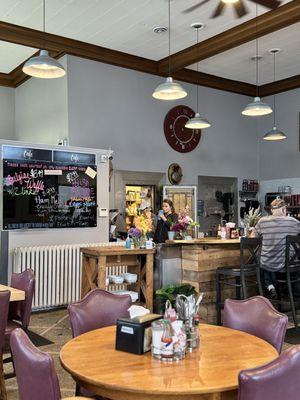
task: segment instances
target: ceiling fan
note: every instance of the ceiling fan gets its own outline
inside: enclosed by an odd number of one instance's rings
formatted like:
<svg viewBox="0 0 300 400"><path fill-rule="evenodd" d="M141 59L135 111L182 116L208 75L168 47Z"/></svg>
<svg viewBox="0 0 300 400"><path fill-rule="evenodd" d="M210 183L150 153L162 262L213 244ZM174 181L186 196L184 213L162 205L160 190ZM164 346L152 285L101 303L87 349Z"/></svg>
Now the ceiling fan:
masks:
<svg viewBox="0 0 300 400"><path fill-rule="evenodd" d="M248 12L247 8L245 7L244 2L243 0L219 0L218 6L217 6L212 15L211 18L214 18L220 16L223 12L226 5L227 4L232 4L236 13L237 17L239 18L247 14ZM249 0L251 1L266 7L267 8L271 9L275 9L280 6L281 2L282 1L276 0ZM188 8L187 9L183 11L183 13L187 13L191 12L195 10L199 7L210 1L211 0L202 0L193 6Z"/></svg>

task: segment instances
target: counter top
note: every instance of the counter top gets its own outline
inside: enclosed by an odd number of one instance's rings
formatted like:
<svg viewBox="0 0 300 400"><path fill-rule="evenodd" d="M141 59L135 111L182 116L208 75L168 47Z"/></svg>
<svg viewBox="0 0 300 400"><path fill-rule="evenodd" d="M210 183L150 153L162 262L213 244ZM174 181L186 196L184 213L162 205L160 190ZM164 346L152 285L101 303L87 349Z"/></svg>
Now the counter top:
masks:
<svg viewBox="0 0 300 400"><path fill-rule="evenodd" d="M240 239L223 239L225 240L214 238L204 238L202 239L180 240L167 240L166 243L169 244L174 244L189 245L193 245L197 244L202 245L209 245L207 244L214 245L223 245L234 244L238 244L240 243Z"/></svg>

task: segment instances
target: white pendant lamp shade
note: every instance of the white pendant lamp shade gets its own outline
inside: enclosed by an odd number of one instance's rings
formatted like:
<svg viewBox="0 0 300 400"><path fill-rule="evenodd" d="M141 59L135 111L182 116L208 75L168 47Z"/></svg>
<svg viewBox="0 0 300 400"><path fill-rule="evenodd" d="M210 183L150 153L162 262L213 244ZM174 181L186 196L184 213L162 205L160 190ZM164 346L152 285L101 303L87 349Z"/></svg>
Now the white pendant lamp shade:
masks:
<svg viewBox="0 0 300 400"><path fill-rule="evenodd" d="M155 90L152 95L155 99L164 100L172 100L181 99L187 96L187 93L185 89L178 83L173 81L172 77L167 77L166 81L163 83L157 86Z"/></svg>
<svg viewBox="0 0 300 400"><path fill-rule="evenodd" d="M49 79L54 78L58 78L64 76L66 72L63 66L55 59L49 56L49 52L45 50L41 50L39 55L31 58L25 63L22 69L24 73L33 77Z"/></svg>
<svg viewBox="0 0 300 400"><path fill-rule="evenodd" d="M267 115L273 112L272 108L266 103L265 103L261 101L260 97L255 97L253 102L249 103L242 112L243 115L248 116L260 116Z"/></svg>
<svg viewBox="0 0 300 400"><path fill-rule="evenodd" d="M279 130L274 126L272 129L272 130L265 134L263 138L264 140L273 141L283 140L287 138L286 137L285 133Z"/></svg>
<svg viewBox="0 0 300 400"><path fill-rule="evenodd" d="M194 117L188 120L188 121L185 125L186 128L193 129L202 129L209 128L211 125L207 119L203 117L201 117L199 113L196 113Z"/></svg>

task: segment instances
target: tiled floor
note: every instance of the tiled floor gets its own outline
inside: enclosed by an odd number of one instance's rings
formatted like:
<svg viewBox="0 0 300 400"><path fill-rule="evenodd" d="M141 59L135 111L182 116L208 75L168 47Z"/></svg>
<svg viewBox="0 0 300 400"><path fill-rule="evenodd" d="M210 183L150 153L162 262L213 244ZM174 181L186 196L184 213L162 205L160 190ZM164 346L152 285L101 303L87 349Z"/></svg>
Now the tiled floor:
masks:
<svg viewBox="0 0 300 400"><path fill-rule="evenodd" d="M36 313L31 316L30 330L35 332L53 342L53 344L40 347L41 350L49 352L55 360L56 371L58 373L61 390L62 398L74 396L75 384L70 376L61 366L59 360L59 353L62 346L71 339L71 331L66 310L60 310L46 313ZM8 400L19 400L18 396L17 383L15 378L6 381L6 385L8 397ZM285 343L284 348L285 349L291 345ZM9 370L5 367L5 371L9 373Z"/></svg>

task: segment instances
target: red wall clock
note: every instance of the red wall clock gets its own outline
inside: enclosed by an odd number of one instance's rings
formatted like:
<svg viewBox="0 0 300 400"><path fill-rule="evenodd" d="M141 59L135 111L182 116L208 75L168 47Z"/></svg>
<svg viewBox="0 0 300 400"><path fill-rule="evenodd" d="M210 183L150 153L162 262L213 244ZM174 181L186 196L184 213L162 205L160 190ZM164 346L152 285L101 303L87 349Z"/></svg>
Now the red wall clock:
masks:
<svg viewBox="0 0 300 400"><path fill-rule="evenodd" d="M186 128L185 127L186 122L191 118L194 117L195 113L189 106L180 105L171 109L167 114L164 121L164 131L166 139L170 146L175 150L181 153L186 153L191 151L195 149L200 141L201 135L201 130L194 130Z"/></svg>

